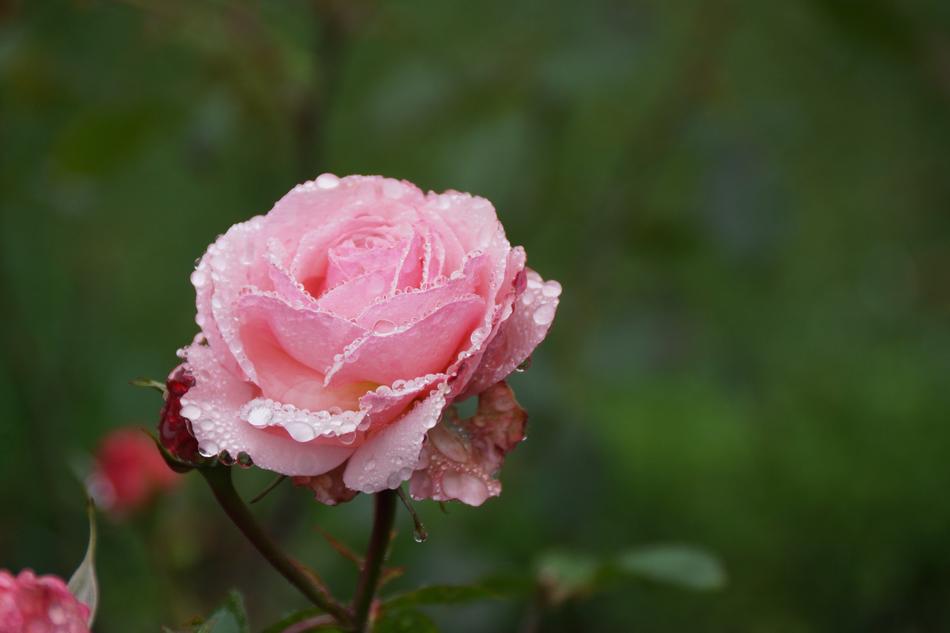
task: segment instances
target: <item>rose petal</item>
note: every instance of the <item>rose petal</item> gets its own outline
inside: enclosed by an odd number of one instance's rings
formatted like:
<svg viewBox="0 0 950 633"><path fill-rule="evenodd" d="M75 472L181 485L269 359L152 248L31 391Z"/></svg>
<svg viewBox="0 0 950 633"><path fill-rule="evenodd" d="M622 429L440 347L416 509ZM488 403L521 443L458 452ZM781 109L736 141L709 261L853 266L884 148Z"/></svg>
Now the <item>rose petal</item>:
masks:
<svg viewBox="0 0 950 633"><path fill-rule="evenodd" d="M463 295L474 294L476 282L476 270L487 265L487 258L482 254L466 262L463 272L445 281L441 284L401 293L384 299L365 308L356 318L356 323L370 331L381 321L388 321L393 327L407 324L413 319L431 312L440 306L450 303Z"/></svg>
<svg viewBox="0 0 950 633"><path fill-rule="evenodd" d="M254 371L244 353L238 337L232 313L233 303L242 288L247 285L256 285L265 289L269 287L266 277L260 275L250 266L238 264L251 261L262 252L258 243L258 235L265 218L258 216L245 222L234 225L208 248L191 277L192 282L196 289L196 321L212 347L227 369L239 377L253 379Z"/></svg>
<svg viewBox="0 0 950 633"><path fill-rule="evenodd" d="M411 476L417 462L426 432L436 424L445 406L445 385L436 388L423 400L418 402L404 415L363 443L350 458L344 471L343 480L347 487L367 493L374 493L384 489L394 489Z"/></svg>
<svg viewBox="0 0 950 633"><path fill-rule="evenodd" d="M349 501L356 496L357 491L347 488L343 481L343 471L345 466L341 466L327 473L312 477L294 477L291 481L297 486L310 488L316 500L330 506Z"/></svg>
<svg viewBox="0 0 950 633"><path fill-rule="evenodd" d="M192 429L203 454L212 456L226 450L235 458L242 451L247 453L258 467L293 476L310 476L322 474L340 465L353 451L353 447L320 445L315 443L299 443L282 431L278 432L257 428L240 420L240 413L243 405L258 396L258 390L251 384L238 380L216 361L212 349L195 343L184 350L188 368L196 383L182 399L183 408L191 406Z"/></svg>
<svg viewBox="0 0 950 633"><path fill-rule="evenodd" d="M356 381L368 381L383 384L389 384L396 380L438 372L448 366L484 312L484 299L474 295L466 295L438 308L422 319L410 325L384 332L376 331L370 332L347 348L342 357L326 374L327 386L345 384Z"/></svg>
<svg viewBox="0 0 950 633"><path fill-rule="evenodd" d="M447 413L444 420L429 431L419 461L420 468L413 473L410 488L411 495L417 499L429 498L440 501L457 500L477 507L490 497L500 495L501 483L493 477L500 468L507 453L523 439L527 415L517 402L511 389L502 381L483 392L479 397L478 409L472 418L461 421Z"/></svg>
<svg viewBox="0 0 950 633"><path fill-rule="evenodd" d="M260 294L246 294L239 299L238 314L242 336L246 345L259 338L262 330L270 333L279 348L298 362L322 374L333 364L335 354L340 353L346 345L366 333L365 329L333 314L313 309L291 307L278 297ZM265 362L262 358L251 358L253 364Z"/></svg>
<svg viewBox="0 0 950 633"><path fill-rule="evenodd" d="M529 270L527 284L523 294L515 301L512 314L488 345L477 369L460 398L464 398L472 394L476 394L509 375L515 368L526 360L537 346L545 337L553 321L559 301L560 285L553 281L544 282L536 272Z"/></svg>

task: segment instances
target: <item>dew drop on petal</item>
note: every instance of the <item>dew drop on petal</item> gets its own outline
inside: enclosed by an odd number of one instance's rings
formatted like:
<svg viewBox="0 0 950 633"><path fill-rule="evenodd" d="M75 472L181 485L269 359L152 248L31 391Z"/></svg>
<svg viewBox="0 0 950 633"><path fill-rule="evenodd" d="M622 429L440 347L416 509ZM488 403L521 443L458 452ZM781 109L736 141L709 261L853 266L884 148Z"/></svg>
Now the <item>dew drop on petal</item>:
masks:
<svg viewBox="0 0 950 633"><path fill-rule="evenodd" d="M553 298L557 297L561 294L562 290L561 284L554 280L550 280L544 284L542 292L545 297Z"/></svg>
<svg viewBox="0 0 950 633"><path fill-rule="evenodd" d="M215 442L211 441L207 441L199 444L199 452L202 456L207 457L212 457L216 456L219 452L219 447Z"/></svg>
<svg viewBox="0 0 950 633"><path fill-rule="evenodd" d="M207 281L207 277L204 271L196 270L191 274L190 279L192 283L196 288L200 288L205 285Z"/></svg>
<svg viewBox="0 0 950 633"><path fill-rule="evenodd" d="M272 411L266 407L261 406L253 409L248 416L248 421L252 426L261 427L267 425L272 416Z"/></svg>
<svg viewBox="0 0 950 633"><path fill-rule="evenodd" d="M534 312L533 317L534 322L538 325L548 325L553 321L556 309L553 304L545 304L541 306Z"/></svg>
<svg viewBox="0 0 950 633"><path fill-rule="evenodd" d="M396 327L395 323L391 321L385 319L377 320L373 327L373 333L383 335L391 333Z"/></svg>
<svg viewBox="0 0 950 633"><path fill-rule="evenodd" d="M375 469L376 465L375 459L370 458L366 463L364 467L364 470L368 472L372 471Z"/></svg>
<svg viewBox="0 0 950 633"><path fill-rule="evenodd" d="M339 439L340 442L345 445L352 445L356 438L356 434L351 432L340 436Z"/></svg>
<svg viewBox="0 0 950 633"><path fill-rule="evenodd" d="M285 428L290 435L295 441L302 442L307 442L315 438L315 433L311 425L304 422L290 422Z"/></svg>
<svg viewBox="0 0 950 633"><path fill-rule="evenodd" d="M324 173L317 177L315 181L316 187L327 190L336 188L340 184L340 179L332 173Z"/></svg>
<svg viewBox="0 0 950 633"><path fill-rule="evenodd" d="M201 412L200 408L194 405L187 405L182 407L180 411L181 416L187 418L193 422L197 420L200 416Z"/></svg>

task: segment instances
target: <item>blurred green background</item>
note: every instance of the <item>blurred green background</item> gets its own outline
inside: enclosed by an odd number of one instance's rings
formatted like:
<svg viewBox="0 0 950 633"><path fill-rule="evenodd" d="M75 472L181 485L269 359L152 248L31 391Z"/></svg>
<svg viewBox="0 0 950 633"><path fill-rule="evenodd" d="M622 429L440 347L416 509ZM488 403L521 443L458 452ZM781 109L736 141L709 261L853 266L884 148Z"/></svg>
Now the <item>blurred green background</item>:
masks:
<svg viewBox="0 0 950 633"><path fill-rule="evenodd" d="M418 503L432 537L418 546L403 512L392 561L409 569L396 588L427 582L462 582L496 571L529 568L541 553L555 549L609 555L627 546L660 541L696 543L718 554L731 579L719 593L692 593L643 584L622 587L546 614L542 631L950 631L950 328L950 4L936 0L673 1L287 2L2 0L0 6L0 237L3 361L0 374L0 567L68 575L82 556L86 536L81 494L73 475L109 428L156 422L159 396L127 385L132 377L165 375L195 331L189 271L208 243L231 224L265 211L295 183L324 171L392 175L435 190L457 187L493 200L513 242L525 245L531 265L565 288L553 333L513 384L530 415L529 440L509 457L503 475L505 494L479 509ZM102 519L100 633L151 631L209 611L232 586L244 592L258 628L303 601L249 550L195 477L149 512L124 523ZM360 550L369 532L369 499L328 510L286 485L255 510L292 552L321 571L345 596L356 576L313 529L319 524ZM430 611L446 632L515 631L524 605L502 602ZM245 471L238 486L253 495L269 478Z"/></svg>

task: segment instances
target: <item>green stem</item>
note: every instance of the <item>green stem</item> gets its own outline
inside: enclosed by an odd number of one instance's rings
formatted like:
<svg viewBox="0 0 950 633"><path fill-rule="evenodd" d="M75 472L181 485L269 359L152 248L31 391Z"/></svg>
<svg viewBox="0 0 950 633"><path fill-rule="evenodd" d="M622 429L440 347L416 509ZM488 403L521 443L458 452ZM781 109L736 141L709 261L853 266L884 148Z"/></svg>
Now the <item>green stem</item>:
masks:
<svg viewBox="0 0 950 633"><path fill-rule="evenodd" d="M370 540L353 605L353 611L355 620L354 629L357 633L365 633L368 629L369 611L377 588L390 538L395 516L396 492L392 490L385 490L374 495L374 521Z"/></svg>
<svg viewBox="0 0 950 633"><path fill-rule="evenodd" d="M230 468L217 466L198 469L209 485L217 501L231 520L258 551L279 573L309 599L315 605L333 616L340 623L345 626L352 624L352 617L345 607L336 602L323 587L318 584L293 561L267 536L237 493L233 485Z"/></svg>

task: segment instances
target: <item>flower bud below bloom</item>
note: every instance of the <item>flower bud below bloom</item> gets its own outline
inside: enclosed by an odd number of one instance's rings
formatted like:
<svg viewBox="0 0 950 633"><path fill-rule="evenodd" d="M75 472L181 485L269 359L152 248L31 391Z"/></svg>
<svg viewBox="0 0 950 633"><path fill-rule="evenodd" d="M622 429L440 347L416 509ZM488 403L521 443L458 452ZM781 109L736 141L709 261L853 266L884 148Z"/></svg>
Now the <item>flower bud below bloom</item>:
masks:
<svg viewBox="0 0 950 633"><path fill-rule="evenodd" d="M88 606L78 601L69 591L63 580L53 575L36 576L32 571L27 569L14 576L6 570L0 570L0 633L89 633L88 620L90 611Z"/></svg>

